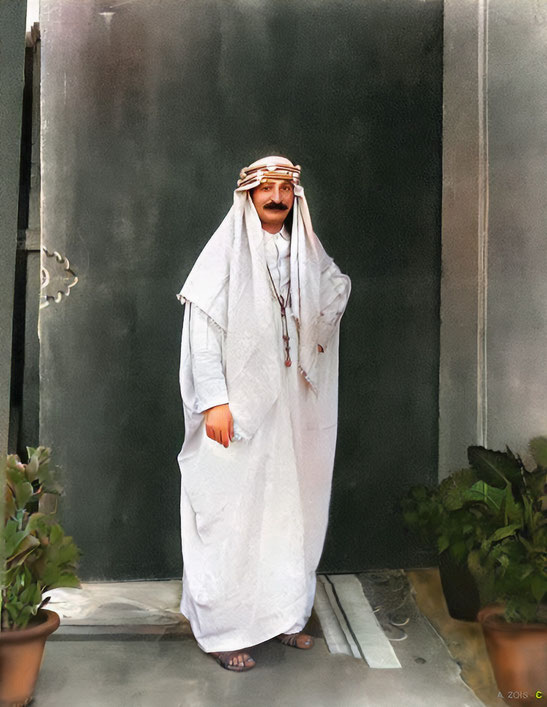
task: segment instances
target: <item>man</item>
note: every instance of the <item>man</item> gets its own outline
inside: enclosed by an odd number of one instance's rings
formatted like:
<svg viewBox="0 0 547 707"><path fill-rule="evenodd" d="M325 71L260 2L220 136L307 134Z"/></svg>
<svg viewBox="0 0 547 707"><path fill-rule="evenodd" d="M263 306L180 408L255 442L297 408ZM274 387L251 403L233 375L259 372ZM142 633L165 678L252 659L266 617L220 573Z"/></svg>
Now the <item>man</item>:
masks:
<svg viewBox="0 0 547 707"><path fill-rule="evenodd" d="M336 437L339 322L350 294L350 282L324 250L313 231L298 167L284 157L274 156L261 159L242 170L231 209L201 253L178 296L185 305L180 372L181 392L184 406L185 440L178 459L182 477L181 500L182 546L184 563L181 611L189 620L199 646L229 670L244 671L256 665L247 648L274 637L297 648L311 648L314 640L302 631L312 611L317 569L326 532Z"/></svg>

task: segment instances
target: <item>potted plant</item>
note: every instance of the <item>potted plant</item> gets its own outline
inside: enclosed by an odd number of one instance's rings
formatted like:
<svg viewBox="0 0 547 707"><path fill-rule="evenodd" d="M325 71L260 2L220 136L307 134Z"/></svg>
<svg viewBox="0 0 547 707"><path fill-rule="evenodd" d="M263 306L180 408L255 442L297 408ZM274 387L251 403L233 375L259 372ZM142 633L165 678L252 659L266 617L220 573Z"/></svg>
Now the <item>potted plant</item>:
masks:
<svg viewBox="0 0 547 707"><path fill-rule="evenodd" d="M477 446L468 447L469 468L452 474L434 489L414 487L402 502L406 523L436 540L439 551L449 550L456 561L465 563L478 588L480 607L477 618L481 623L494 672L502 697L512 704L518 700L523 703L537 701L536 691L544 691L547 637L547 495L547 437L535 437L528 445L536 467L532 470L527 469L521 458L507 448L504 453Z"/></svg>
<svg viewBox="0 0 547 707"><path fill-rule="evenodd" d="M0 516L3 520L0 535L0 704L27 704L31 699L41 663L45 640L59 626L59 617L54 612L44 609L48 599L43 599L43 593L57 587L76 587L80 584L75 572L80 553L71 538L66 536L56 520L56 508L48 512L46 498L59 497L61 489L49 467L50 450L44 447L27 448L28 462L23 465L17 455L8 455L4 464L0 465Z"/></svg>
<svg viewBox="0 0 547 707"><path fill-rule="evenodd" d="M476 546L479 533L487 534L488 530L477 526L478 518L473 510L464 501L461 495L478 481L476 470L469 468L453 472L439 484L433 488L420 485L412 487L401 503L404 519L408 527L415 531L425 542L434 543L439 554L439 572L448 610L452 617L461 620L475 621L480 606L478 589L474 580L467 567L467 555Z"/></svg>
<svg viewBox="0 0 547 707"><path fill-rule="evenodd" d="M536 467L531 470L527 469L521 458L510 451L499 452L473 446L469 450L469 460L482 478L471 491L477 495L474 504L484 516L496 523L496 529L468 554L468 566L478 585L482 609L478 613L497 684L503 699L508 703L537 704L536 692L545 692L547 671L547 437L537 437L530 441L529 448Z"/></svg>

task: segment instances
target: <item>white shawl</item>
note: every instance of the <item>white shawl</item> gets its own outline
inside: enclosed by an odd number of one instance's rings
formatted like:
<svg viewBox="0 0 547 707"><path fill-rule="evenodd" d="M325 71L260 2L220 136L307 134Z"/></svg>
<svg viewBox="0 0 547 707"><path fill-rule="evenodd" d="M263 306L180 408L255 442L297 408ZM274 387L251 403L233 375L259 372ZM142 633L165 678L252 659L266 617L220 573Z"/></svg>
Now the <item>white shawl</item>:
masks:
<svg viewBox="0 0 547 707"><path fill-rule="evenodd" d="M208 315L226 334L225 373L230 407L240 435L245 438L251 438L278 397L281 383L278 348L283 346L276 334L273 317L280 316L278 307L272 307L273 292L268 275L260 220L247 190L236 190L232 207L199 256L178 296L181 302L192 302ZM330 267L333 261L326 253L313 230L303 188L295 186L290 266L292 314L299 330L298 368L312 389L316 392L317 343L325 343L331 332L322 319L322 309L328 306L342 289L349 288L349 279Z"/></svg>

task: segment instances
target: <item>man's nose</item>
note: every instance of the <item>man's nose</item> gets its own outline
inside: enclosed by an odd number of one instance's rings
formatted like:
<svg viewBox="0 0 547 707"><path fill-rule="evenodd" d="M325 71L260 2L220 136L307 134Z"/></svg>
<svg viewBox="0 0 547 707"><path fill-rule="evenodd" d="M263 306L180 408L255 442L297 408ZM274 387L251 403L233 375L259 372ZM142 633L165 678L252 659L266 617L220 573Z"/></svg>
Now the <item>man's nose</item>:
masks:
<svg viewBox="0 0 547 707"><path fill-rule="evenodd" d="M278 202L278 204L281 200L281 191L280 186L281 185L278 184L274 185L274 190L273 197L274 201Z"/></svg>

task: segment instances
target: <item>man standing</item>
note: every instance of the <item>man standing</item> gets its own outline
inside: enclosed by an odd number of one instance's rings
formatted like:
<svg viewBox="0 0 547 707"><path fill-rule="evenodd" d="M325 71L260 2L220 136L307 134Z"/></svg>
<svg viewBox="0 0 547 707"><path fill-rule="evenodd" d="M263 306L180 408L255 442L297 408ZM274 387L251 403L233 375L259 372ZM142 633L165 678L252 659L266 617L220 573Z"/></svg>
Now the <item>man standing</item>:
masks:
<svg viewBox="0 0 547 707"><path fill-rule="evenodd" d="M326 532L336 437L339 322L349 297L350 282L324 250L313 230L298 167L284 157L274 156L261 159L242 170L231 209L198 258L178 297L185 305L180 372L186 436L178 460L182 477L181 500L182 547L184 564L181 611L189 620L199 646L227 669L241 671L255 666L247 648L274 637L297 648L311 648L314 640L302 632L312 610L318 564Z"/></svg>

